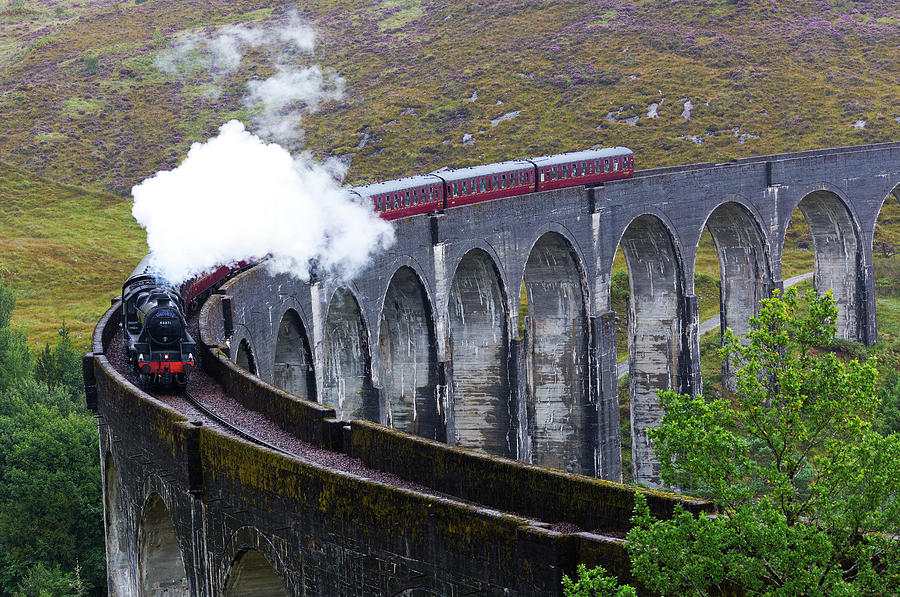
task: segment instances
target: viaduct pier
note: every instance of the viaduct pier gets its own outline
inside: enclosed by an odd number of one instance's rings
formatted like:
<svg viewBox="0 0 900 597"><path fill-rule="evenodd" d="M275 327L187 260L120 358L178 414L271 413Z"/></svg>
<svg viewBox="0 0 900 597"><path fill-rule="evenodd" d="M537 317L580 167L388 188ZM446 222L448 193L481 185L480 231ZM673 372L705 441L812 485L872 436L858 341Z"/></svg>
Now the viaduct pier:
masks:
<svg viewBox="0 0 900 597"><path fill-rule="evenodd" d="M304 283L257 266L228 282L204 306L198 323L206 374L231 400L309 446L353 459L362 469L352 471L298 455L275 453L193 419L191 414L137 389L112 363L112 341L119 328L114 308L100 322L84 368L89 401L99 418L111 594L230 595L383 595L555 594L560 576L580 562L602 563L625 579L629 573L621 542L637 490L614 483L622 478L614 314L610 309L611 267L620 246L629 269L629 380L634 478L653 487L659 470L645 432L660 419L655 391L668 388L694 394L700 389L699 318L693 278L698 243L704 228L713 236L720 262L722 325L743 333L760 300L782 286L781 257L790 216L798 206L809 224L815 255L815 288L835 292L839 336L870 344L877 338L871 240L883 201L900 182L900 142L749 158L732 162L640 171L631 179L502 199L396 221L397 242L353 282L341 284L325 279ZM708 505L648 491L653 508L663 516L678 502L696 511ZM528 317L519 321L519 288L527 293Z"/></svg>

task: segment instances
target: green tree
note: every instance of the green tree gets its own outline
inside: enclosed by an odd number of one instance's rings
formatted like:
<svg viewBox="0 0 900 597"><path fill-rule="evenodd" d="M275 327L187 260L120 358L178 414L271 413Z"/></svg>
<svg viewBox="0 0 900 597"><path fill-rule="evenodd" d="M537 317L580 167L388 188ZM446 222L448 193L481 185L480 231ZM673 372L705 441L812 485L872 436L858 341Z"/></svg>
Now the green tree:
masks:
<svg viewBox="0 0 900 597"><path fill-rule="evenodd" d="M15 305L15 298L11 289L0 283L0 392L20 380L29 378L32 372L31 365L31 355L28 349L25 335L18 331L11 328L12 311Z"/></svg>
<svg viewBox="0 0 900 597"><path fill-rule="evenodd" d="M79 354L72 348L67 327L63 325L55 350L46 345L33 367L25 336L10 327L14 298L10 290L0 284L0 597L19 596L63 597L105 593L105 554L103 542L103 521L96 423L85 407Z"/></svg>
<svg viewBox="0 0 900 597"><path fill-rule="evenodd" d="M628 585L619 586L615 577L609 575L603 567L598 567L588 571L584 564L579 564L577 571L577 576L575 580L570 579L567 575L562 576L563 593L565 597L636 597L636 592L634 588Z"/></svg>
<svg viewBox="0 0 900 597"><path fill-rule="evenodd" d="M742 341L729 332L723 351L739 366L735 396L708 400L664 392L659 395L664 414L660 427L650 432L666 483L714 500L721 515L697 518L680 509L670 521L652 518L643 499L637 501L633 528L627 536L634 575L648 588L663 595L704 595L742 589L746 595L894 595L900 592L900 547L894 537L900 530L900 436L882 436L871 427L879 406L873 363L845 362L817 348L832 344L837 312L831 294L820 298L810 294L802 302L792 290L763 302L760 316L751 320L751 330Z"/></svg>
<svg viewBox="0 0 900 597"><path fill-rule="evenodd" d="M81 354L73 348L67 327L64 322L62 326L58 331L59 335L55 349L51 350L49 344L45 344L44 349L39 354L34 365L34 376L36 380L44 383L51 388L62 387L74 398L83 397L84 388L81 367Z"/></svg>
<svg viewBox="0 0 900 597"><path fill-rule="evenodd" d="M0 393L0 594L5 596L74 578L74 572L80 566L81 585L97 594L104 588L105 572L100 474L95 421L63 388L50 389L45 385L31 380ZM30 579L29 584L22 585L24 579Z"/></svg>

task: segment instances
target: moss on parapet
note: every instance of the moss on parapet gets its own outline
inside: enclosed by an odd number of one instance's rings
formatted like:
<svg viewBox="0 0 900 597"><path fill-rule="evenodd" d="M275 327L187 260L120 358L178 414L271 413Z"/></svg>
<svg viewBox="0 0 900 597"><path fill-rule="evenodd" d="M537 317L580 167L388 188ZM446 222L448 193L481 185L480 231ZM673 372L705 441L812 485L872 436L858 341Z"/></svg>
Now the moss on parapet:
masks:
<svg viewBox="0 0 900 597"><path fill-rule="evenodd" d="M237 366L216 346L224 339L214 337L220 329L215 317L221 317L221 296L213 296L204 307L201 316L201 339L209 347L205 359L213 363L210 371L228 392L246 407L263 414L303 441L343 451L360 460L370 469L386 472L441 493L499 510L513 512L551 524L568 523L586 531L623 533L628 530L636 491L644 491L652 512L659 516L670 516L676 503L693 512L710 511L713 507L705 502L662 492L642 490L620 484L549 469L421 438L368 421L351 421L349 432L342 429L342 423L334 419L334 411L317 403L302 399L262 381ZM240 295L259 281L262 268L254 268L229 281L222 291Z"/></svg>

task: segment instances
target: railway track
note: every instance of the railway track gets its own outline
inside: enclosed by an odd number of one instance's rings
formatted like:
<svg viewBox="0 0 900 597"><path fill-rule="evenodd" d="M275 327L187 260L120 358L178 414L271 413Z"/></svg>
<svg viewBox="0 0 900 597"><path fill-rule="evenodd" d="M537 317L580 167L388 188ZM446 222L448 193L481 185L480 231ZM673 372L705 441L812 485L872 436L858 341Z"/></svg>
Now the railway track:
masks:
<svg viewBox="0 0 900 597"><path fill-rule="evenodd" d="M278 453L286 455L292 455L291 453L275 446L241 429L230 423L200 402L189 392L185 389L183 396L191 405L204 415L222 427L245 440Z"/></svg>

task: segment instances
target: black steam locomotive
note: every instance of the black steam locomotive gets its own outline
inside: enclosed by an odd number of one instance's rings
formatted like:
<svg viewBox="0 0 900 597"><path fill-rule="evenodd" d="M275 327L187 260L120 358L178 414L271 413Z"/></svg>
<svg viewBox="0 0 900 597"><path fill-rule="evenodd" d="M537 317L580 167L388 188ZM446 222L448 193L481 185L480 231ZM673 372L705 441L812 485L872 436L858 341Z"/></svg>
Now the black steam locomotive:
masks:
<svg viewBox="0 0 900 597"><path fill-rule="evenodd" d="M203 301L223 282L233 275L255 264L259 260L249 260L226 266L221 266L204 274L193 277L179 286L173 285L152 268L150 256L146 256L122 286L122 313L124 346L126 355L141 384L148 388L154 386L184 388L190 373L196 365L196 343L188 332L186 316L202 305Z"/></svg>
<svg viewBox="0 0 900 597"><path fill-rule="evenodd" d="M196 343L188 332L184 309L184 300L179 289L160 276L150 265L149 257L145 257L124 284L122 291L122 311L124 347L130 363L143 387L158 386L185 387L190 371L195 365Z"/></svg>

